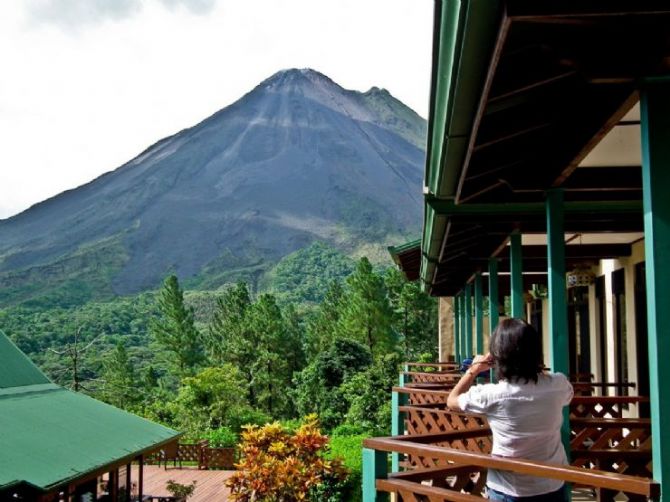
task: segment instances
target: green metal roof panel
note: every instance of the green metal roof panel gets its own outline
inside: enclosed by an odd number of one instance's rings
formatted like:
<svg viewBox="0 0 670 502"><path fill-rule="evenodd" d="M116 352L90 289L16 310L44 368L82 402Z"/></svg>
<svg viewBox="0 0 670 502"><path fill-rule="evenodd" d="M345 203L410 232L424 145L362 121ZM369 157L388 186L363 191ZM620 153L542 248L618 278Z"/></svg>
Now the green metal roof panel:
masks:
<svg viewBox="0 0 670 502"><path fill-rule="evenodd" d="M421 243L421 239L416 239L397 246L390 246L387 248L389 253L393 256L396 256L403 253L420 247Z"/></svg>
<svg viewBox="0 0 670 502"><path fill-rule="evenodd" d="M0 391L0 487L22 481L43 488L54 487L115 462L168 442L178 437L179 433L103 403L84 395L63 389L53 384L39 384L34 386L25 386L21 389L6 389Z"/></svg>
<svg viewBox="0 0 670 502"><path fill-rule="evenodd" d="M37 368L31 360L12 343L2 331L0 331L0 389L30 385L42 384L46 384L50 383L49 379Z"/></svg>

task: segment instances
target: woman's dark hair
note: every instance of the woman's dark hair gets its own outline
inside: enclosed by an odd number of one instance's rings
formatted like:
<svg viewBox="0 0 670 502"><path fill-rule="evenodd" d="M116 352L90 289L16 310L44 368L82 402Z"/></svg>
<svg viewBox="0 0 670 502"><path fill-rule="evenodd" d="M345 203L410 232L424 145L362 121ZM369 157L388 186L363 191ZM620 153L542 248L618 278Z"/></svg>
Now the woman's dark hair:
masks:
<svg viewBox="0 0 670 502"><path fill-rule="evenodd" d="M490 343L490 352L495 362L496 378L510 381L524 379L526 383L532 381L536 383L544 365L540 337L533 327L521 319L509 318L501 321L492 335Z"/></svg>

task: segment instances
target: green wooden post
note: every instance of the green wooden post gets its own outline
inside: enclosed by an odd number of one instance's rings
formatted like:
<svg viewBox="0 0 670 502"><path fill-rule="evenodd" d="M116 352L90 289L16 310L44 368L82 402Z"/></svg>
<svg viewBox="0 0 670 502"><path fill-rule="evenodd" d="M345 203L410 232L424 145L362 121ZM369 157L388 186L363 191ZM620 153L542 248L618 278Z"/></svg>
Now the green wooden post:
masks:
<svg viewBox="0 0 670 502"><path fill-rule="evenodd" d="M464 297L465 301L465 335L464 352L466 358L473 356L473 337L472 314L472 286L468 283L465 287Z"/></svg>
<svg viewBox="0 0 670 502"><path fill-rule="evenodd" d="M569 348L567 314L566 284L565 244L563 201L563 189L552 189L547 191L546 199L547 238L548 260L548 279L549 307L548 314L550 338L550 364L553 371L569 375ZM567 406L564 410L563 426L561 431L566 453L570 454L569 410Z"/></svg>
<svg viewBox="0 0 670 502"><path fill-rule="evenodd" d="M498 277L498 262L497 258L489 258L489 320L490 336L497 326L499 321L498 302L499 302Z"/></svg>
<svg viewBox="0 0 670 502"><path fill-rule="evenodd" d="M490 340L498 324L499 320L498 304L499 300L498 277L498 259L494 257L489 259L489 334ZM490 382L495 382L495 371L492 367L490 371Z"/></svg>
<svg viewBox="0 0 670 502"><path fill-rule="evenodd" d="M670 482L670 428L665 426L670 422L670 365L664 362L670 352L670 237L670 199L667 194L670 183L670 89L670 84L659 80L646 82L641 94L642 166L647 302L648 332L648 345L651 413L653 477L663 488L662 499L670 500Z"/></svg>
<svg viewBox="0 0 670 502"><path fill-rule="evenodd" d="M461 323L460 334L460 340L459 347L460 345L459 359L459 363L467 356L464 356L465 350L466 326L466 310L465 293L464 291L459 295L461 296L460 309L460 319Z"/></svg>
<svg viewBox="0 0 670 502"><path fill-rule="evenodd" d="M483 327L483 301L482 278L481 273L478 271L475 276L474 287L475 320L475 354L484 354Z"/></svg>
<svg viewBox="0 0 670 502"><path fill-rule="evenodd" d="M460 295L456 295L454 298L454 359L456 362L460 362L460 351L461 321L460 317L462 308L461 309L461 304Z"/></svg>
<svg viewBox="0 0 670 502"><path fill-rule="evenodd" d="M405 429L405 412L400 410L400 406L407 406L408 398L407 394L396 392L398 391L392 391L392 413L391 436L399 436L404 435ZM395 451L392 455L392 472L400 472L400 454Z"/></svg>
<svg viewBox="0 0 670 502"><path fill-rule="evenodd" d="M523 295L522 260L522 251L521 234L515 231L510 237L510 252L511 308L511 317L525 319Z"/></svg>
<svg viewBox="0 0 670 502"><path fill-rule="evenodd" d="M376 489L376 479L383 479L388 477L388 457L386 452L381 452L363 447L362 455L363 459L362 488L363 502L386 502L389 500L388 493L378 493Z"/></svg>

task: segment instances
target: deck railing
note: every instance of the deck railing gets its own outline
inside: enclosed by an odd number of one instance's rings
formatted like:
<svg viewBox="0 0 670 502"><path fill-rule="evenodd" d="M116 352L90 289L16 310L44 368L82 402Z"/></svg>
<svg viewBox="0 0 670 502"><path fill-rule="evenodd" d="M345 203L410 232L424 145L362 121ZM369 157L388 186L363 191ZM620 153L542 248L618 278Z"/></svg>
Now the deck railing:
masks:
<svg viewBox="0 0 670 502"><path fill-rule="evenodd" d="M427 373L416 363L408 363L400 375L400 385L392 389L393 437L366 440L367 483L364 487L366 500L376 500L376 494L396 493L404 500L473 500L481 497L485 481L485 467L496 467L498 459L489 455L491 448L491 434L484 416L448 410L446 404L449 393L460 376L455 368L433 365ZM634 384L616 384L582 381L574 384L576 392L570 407L571 429L572 467L558 466L517 459L506 459L508 470L544 477L553 477L592 488L597 491L599 500L610 501L617 493L624 493L631 500L658 497L659 487L651 478L651 427L648 419L625 418L635 406L650 401L644 396L592 396L594 389L633 388ZM463 458L454 458L453 451L479 454L477 462L461 465ZM387 453L391 453L392 475L380 468ZM369 478L375 469L384 471L372 483Z"/></svg>

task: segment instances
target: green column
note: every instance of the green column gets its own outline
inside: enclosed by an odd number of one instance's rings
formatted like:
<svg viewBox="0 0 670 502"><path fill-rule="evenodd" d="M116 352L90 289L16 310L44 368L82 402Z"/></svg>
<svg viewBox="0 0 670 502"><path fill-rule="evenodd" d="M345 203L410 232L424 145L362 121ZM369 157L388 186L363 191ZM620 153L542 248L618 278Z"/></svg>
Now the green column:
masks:
<svg viewBox="0 0 670 502"><path fill-rule="evenodd" d="M548 316L550 339L550 364L553 372L561 372L568 375L569 371L569 348L567 318L566 284L565 245L563 207L563 189L552 189L547 191L546 198L548 267L548 291L549 295Z"/></svg>
<svg viewBox="0 0 670 502"><path fill-rule="evenodd" d="M498 286L498 262L497 258L489 258L489 320L490 336L497 326L499 320L498 303L499 299Z"/></svg>
<svg viewBox="0 0 670 502"><path fill-rule="evenodd" d="M376 479L385 479L388 475L388 459L386 453L366 448L363 448L362 455L363 459L362 488L363 502L387 502L389 498L387 493L377 493L376 486Z"/></svg>
<svg viewBox="0 0 670 502"><path fill-rule="evenodd" d="M662 484L663 494L670 493L670 428L666 426L670 421L670 367L667 363L667 357L670 352L670 245L670 198L667 191L670 186L670 108L670 82L646 82L641 92L642 168L647 300L649 364L653 468L654 479ZM661 499L670 500L670 495L663 495Z"/></svg>
<svg viewBox="0 0 670 502"><path fill-rule="evenodd" d="M461 322L460 335L460 342L459 363L467 356L464 356L465 352L466 326L466 309L465 292L463 291L460 296L461 296L461 309L460 318Z"/></svg>
<svg viewBox="0 0 670 502"><path fill-rule="evenodd" d="M522 258L522 254L521 233L515 232L510 237L510 252L511 296L511 313L512 317L525 319L523 296Z"/></svg>
<svg viewBox="0 0 670 502"><path fill-rule="evenodd" d="M483 301L482 278L481 273L478 271L475 276L474 287L475 320L475 354L484 354L483 327Z"/></svg>
<svg viewBox="0 0 670 502"><path fill-rule="evenodd" d="M548 313L550 340L550 363L552 371L569 375L569 347L567 321L566 281L564 219L563 208L563 189L550 189L546 194L547 241L548 257L549 308ZM564 446L569 456L570 450L569 408L565 406L561 432Z"/></svg>
<svg viewBox="0 0 670 502"><path fill-rule="evenodd" d="M464 348L465 358L473 356L473 346L472 305L472 288L470 284L466 284L464 293L465 305L465 339Z"/></svg>
<svg viewBox="0 0 670 502"><path fill-rule="evenodd" d="M499 300L498 277L498 259L494 257L489 259L489 336L491 337L498 324L499 320L498 304ZM490 372L490 381L495 382L495 370L492 368Z"/></svg>
<svg viewBox="0 0 670 502"><path fill-rule="evenodd" d="M405 411L400 411L400 407L406 405L408 400L407 394L392 391L392 413L391 436L399 436L404 434L405 430ZM395 451L392 455L392 472L400 472L400 454ZM403 380L401 374L401 381Z"/></svg>
<svg viewBox="0 0 670 502"><path fill-rule="evenodd" d="M460 362L460 352L461 320L460 318L461 314L461 304L460 295L456 295L454 298L454 357L455 361Z"/></svg>

